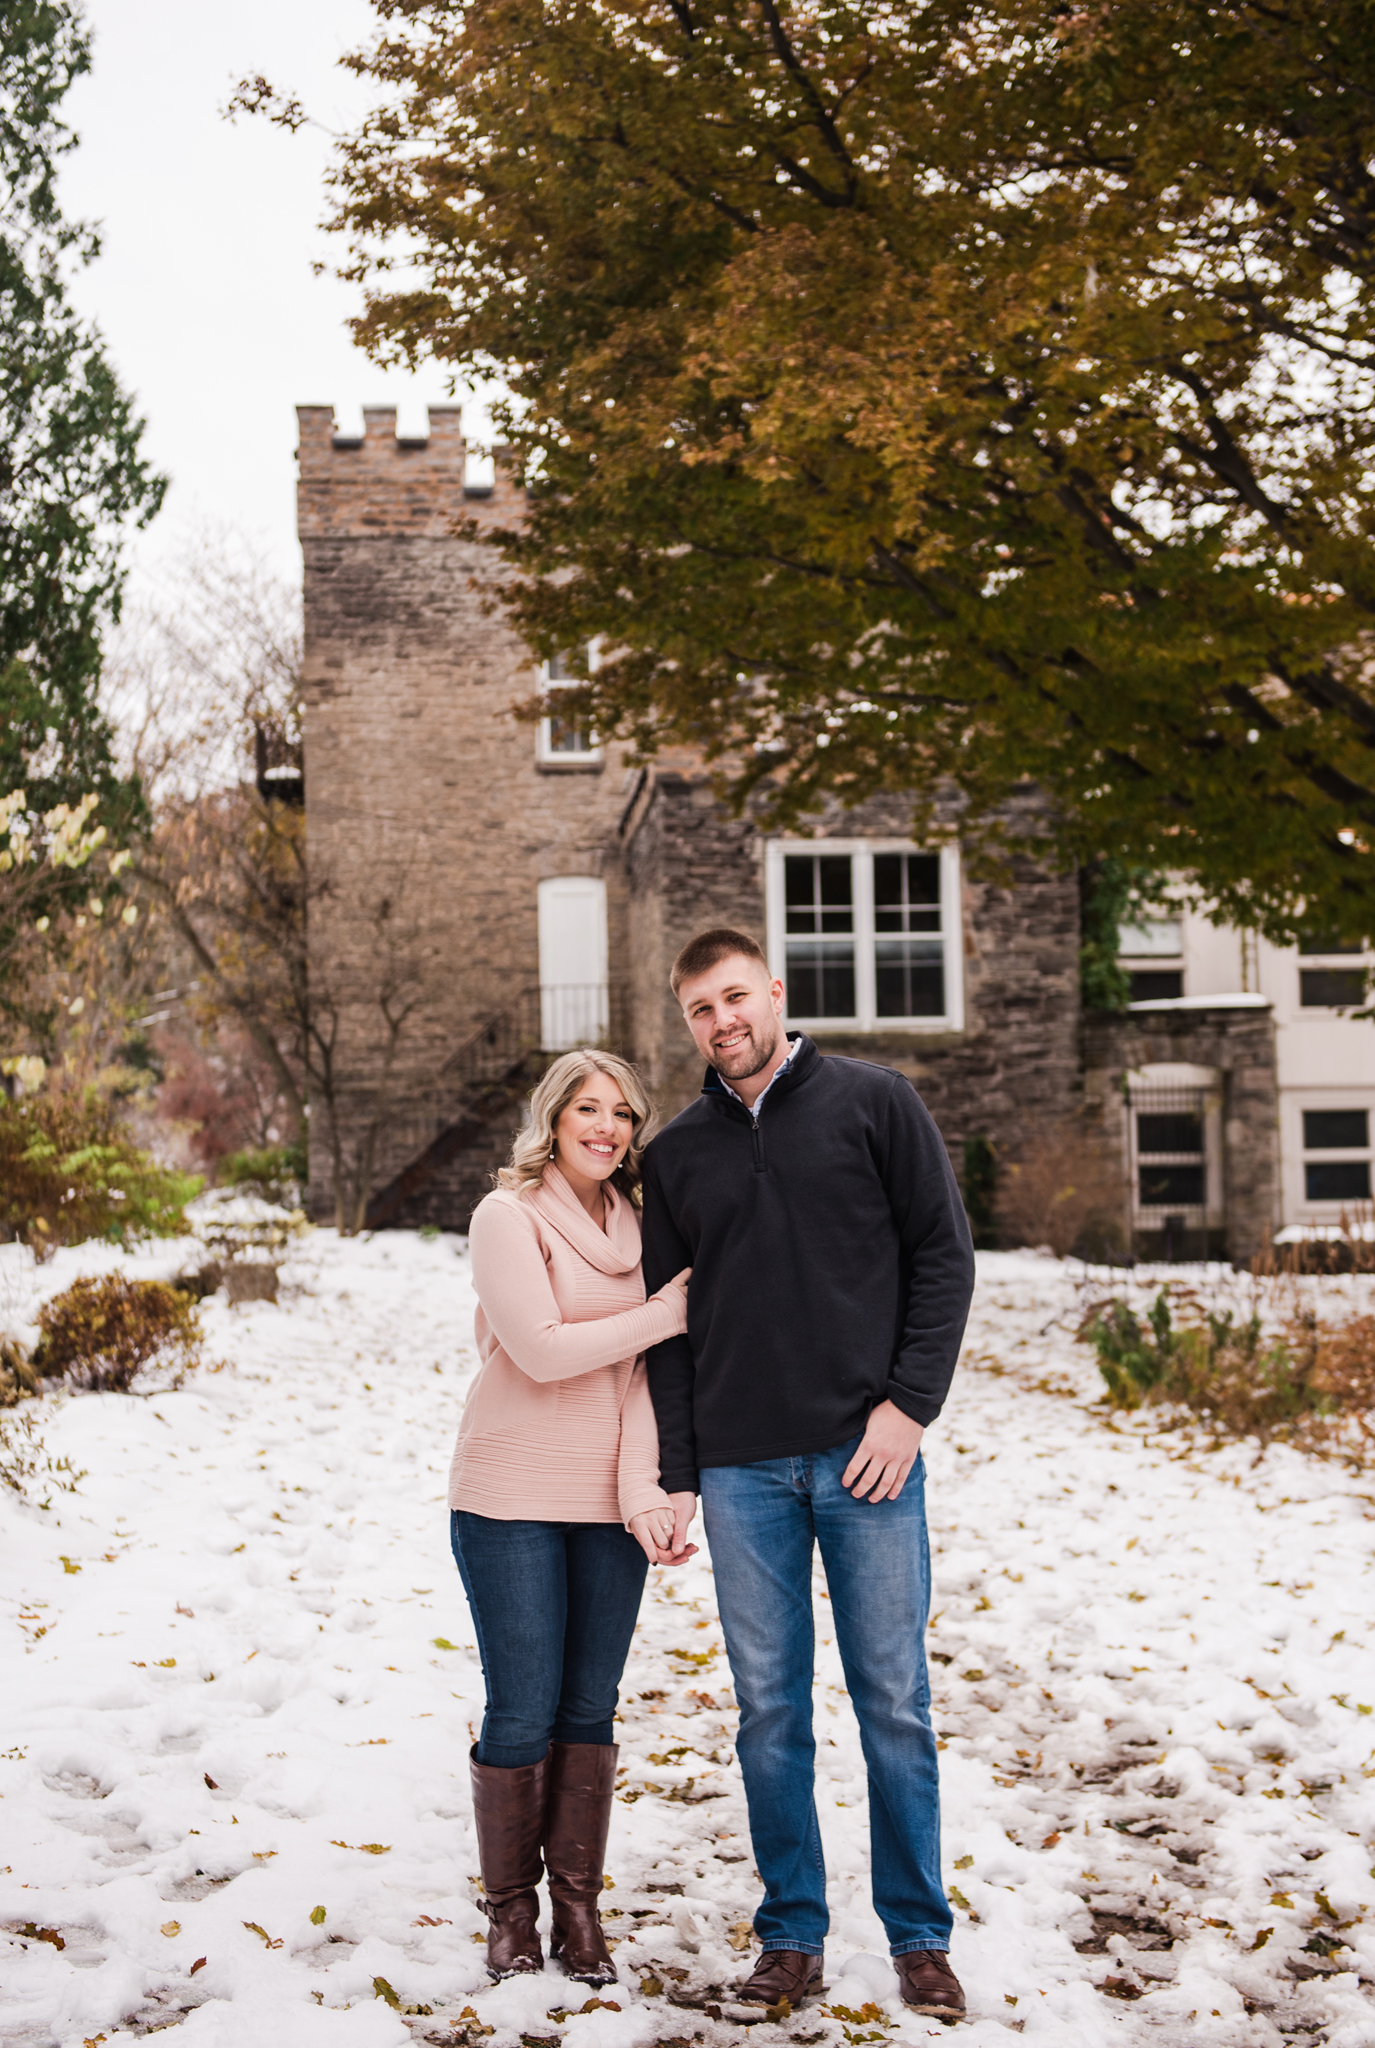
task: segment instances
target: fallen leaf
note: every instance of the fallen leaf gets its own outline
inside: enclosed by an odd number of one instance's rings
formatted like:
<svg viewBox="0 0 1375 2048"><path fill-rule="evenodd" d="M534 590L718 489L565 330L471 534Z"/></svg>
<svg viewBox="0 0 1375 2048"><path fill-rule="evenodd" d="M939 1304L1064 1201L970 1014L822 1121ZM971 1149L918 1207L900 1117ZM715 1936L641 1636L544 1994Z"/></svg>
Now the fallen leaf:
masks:
<svg viewBox="0 0 1375 2048"><path fill-rule="evenodd" d="M375 1998L379 1998L383 2000L394 2010L399 2008L400 2001L398 1995L390 1983L383 1977L379 1975L372 1980Z"/></svg>
<svg viewBox="0 0 1375 2048"><path fill-rule="evenodd" d="M160 1932L167 1937L176 1937L181 1931L181 1923L175 1919L161 1924Z"/></svg>
<svg viewBox="0 0 1375 2048"><path fill-rule="evenodd" d="M1258 1930L1255 1939L1245 1953L1254 1953L1263 1948L1271 1937L1274 1931L1273 1927L1266 1927Z"/></svg>
<svg viewBox="0 0 1375 2048"><path fill-rule="evenodd" d="M72 1575L80 1574L82 1567L67 1556L59 1556L65 1574Z"/></svg>
<svg viewBox="0 0 1375 2048"><path fill-rule="evenodd" d="M176 1658L170 1658L163 1660L157 1660L157 1668L174 1668L176 1664Z"/></svg>
<svg viewBox="0 0 1375 2048"><path fill-rule="evenodd" d="M1043 1849L1050 1849L1057 1845L1062 1836L1058 1830L1051 1833L1043 1839L1041 1845Z"/></svg>
<svg viewBox="0 0 1375 2048"><path fill-rule="evenodd" d="M207 1957L201 1957L194 1962L190 1968L189 1975L194 1975L206 1966L207 1961Z"/></svg>
<svg viewBox="0 0 1375 2048"><path fill-rule="evenodd" d="M219 1789L218 1783L211 1778L208 1773L204 1774L204 1784L212 1791Z"/></svg>
<svg viewBox="0 0 1375 2048"><path fill-rule="evenodd" d="M418 1926L434 1927L442 1925L452 1925L451 1921L426 1915L422 1915L411 1924Z"/></svg>
<svg viewBox="0 0 1375 2048"><path fill-rule="evenodd" d="M253 1932L260 1937L269 1949L279 1949L284 1945L281 1938L274 1939L257 1923L245 1921L241 1923L248 1931Z"/></svg>
<svg viewBox="0 0 1375 2048"><path fill-rule="evenodd" d="M444 1651L457 1651L461 1646L455 1644L443 1637L432 1638L433 1645Z"/></svg>
<svg viewBox="0 0 1375 2048"><path fill-rule="evenodd" d="M326 1908L322 1905L317 1905L312 1911L309 1917L312 1924L316 1926L323 1925L327 1917Z"/></svg>
<svg viewBox="0 0 1375 2048"><path fill-rule="evenodd" d="M642 1996L650 1998L663 1996L664 1986L661 1979L656 1975L649 1973L640 1978L640 1988Z"/></svg>
<svg viewBox="0 0 1375 2048"><path fill-rule="evenodd" d="M65 1940L55 1928L39 1928L34 1922L23 1923L19 1931L25 1938L45 1943L60 1951L65 1949Z"/></svg>
<svg viewBox="0 0 1375 2048"><path fill-rule="evenodd" d="M189 1608L177 1603L175 1607L176 1612L188 1618L194 1618L194 1611Z"/></svg>
<svg viewBox="0 0 1375 2048"><path fill-rule="evenodd" d="M974 1861L972 1854L967 1854L956 1860L954 1868L958 1870L965 1870L973 1867Z"/></svg>

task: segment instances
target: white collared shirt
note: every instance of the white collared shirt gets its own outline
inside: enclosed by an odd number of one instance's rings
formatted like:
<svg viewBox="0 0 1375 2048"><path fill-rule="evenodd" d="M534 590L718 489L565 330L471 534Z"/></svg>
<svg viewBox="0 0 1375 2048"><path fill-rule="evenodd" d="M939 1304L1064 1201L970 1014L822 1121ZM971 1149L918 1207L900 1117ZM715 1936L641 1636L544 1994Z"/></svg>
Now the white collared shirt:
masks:
<svg viewBox="0 0 1375 2048"><path fill-rule="evenodd" d="M795 1044L752 1104L745 1103L743 1099L724 1077L718 1075L723 1087L747 1110L753 1120L757 1123L764 1099L780 1077L788 1071L796 1051Z"/></svg>

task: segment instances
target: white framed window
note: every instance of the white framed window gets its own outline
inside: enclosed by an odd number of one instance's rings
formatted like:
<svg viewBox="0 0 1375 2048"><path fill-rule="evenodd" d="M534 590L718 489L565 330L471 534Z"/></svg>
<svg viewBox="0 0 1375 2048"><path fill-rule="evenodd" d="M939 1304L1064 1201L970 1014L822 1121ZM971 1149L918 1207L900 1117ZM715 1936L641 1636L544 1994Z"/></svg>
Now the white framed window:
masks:
<svg viewBox="0 0 1375 2048"><path fill-rule="evenodd" d="M1368 1203L1372 1195L1371 1160L1371 1115L1368 1103L1341 1104L1339 1096L1333 1101L1324 1100L1320 1106L1300 1106L1305 1204L1311 1206Z"/></svg>
<svg viewBox="0 0 1375 2048"><path fill-rule="evenodd" d="M963 1029L962 931L959 858L957 848L923 849L903 840L770 840L766 874L770 965L787 991L788 1022L805 1029L877 1031Z"/></svg>
<svg viewBox="0 0 1375 2048"><path fill-rule="evenodd" d="M1298 947L1299 1004L1301 1009L1347 1010L1361 1008L1368 1000L1371 964L1367 949L1357 942L1341 942L1331 935L1319 933L1303 937Z"/></svg>
<svg viewBox="0 0 1375 2048"><path fill-rule="evenodd" d="M540 666L541 693L550 707L548 714L540 719L537 728L537 761L543 768L580 768L601 766L603 756L599 738L583 717L559 715L558 700L560 691L577 683L567 657L557 654ZM595 669L595 644L588 648L589 664Z"/></svg>
<svg viewBox="0 0 1375 2048"><path fill-rule="evenodd" d="M1118 964L1129 976L1131 1003L1176 999L1185 995L1183 930L1182 919L1178 916L1149 919L1118 927Z"/></svg>

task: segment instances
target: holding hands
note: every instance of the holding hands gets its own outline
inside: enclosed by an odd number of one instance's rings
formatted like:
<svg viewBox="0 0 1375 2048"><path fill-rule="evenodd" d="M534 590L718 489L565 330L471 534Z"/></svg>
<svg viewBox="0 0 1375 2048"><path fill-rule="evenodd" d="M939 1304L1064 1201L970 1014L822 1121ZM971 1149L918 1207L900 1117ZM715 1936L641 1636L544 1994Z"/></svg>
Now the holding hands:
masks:
<svg viewBox="0 0 1375 2048"><path fill-rule="evenodd" d="M629 1528L653 1565L681 1565L697 1552L698 1546L686 1542L686 1529L695 1511L696 1499L694 1494L671 1495L670 1505L647 1510L631 1518Z"/></svg>

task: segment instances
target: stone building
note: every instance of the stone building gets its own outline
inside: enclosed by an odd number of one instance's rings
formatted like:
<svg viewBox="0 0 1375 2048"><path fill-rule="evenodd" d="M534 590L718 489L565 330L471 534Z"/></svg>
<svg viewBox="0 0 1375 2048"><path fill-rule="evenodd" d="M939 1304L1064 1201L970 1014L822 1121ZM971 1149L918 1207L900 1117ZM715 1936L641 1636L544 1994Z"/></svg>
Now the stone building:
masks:
<svg viewBox="0 0 1375 2048"><path fill-rule="evenodd" d="M454 524L517 521L524 494L498 460L494 485L469 485L458 409L432 409L427 440L398 440L393 410L367 411L361 440L338 436L330 408L300 408L300 529L305 571L305 749L312 988L333 1069L337 1149L329 1142L329 1104L312 1103L311 1204L328 1215L340 1172L363 1186L370 1224L433 1222L460 1230L508 1147L523 1095L549 1052L595 1039L635 1057L668 1116L700 1088L700 1065L667 985L677 948L707 923L733 923L757 935L788 988L789 1016L828 1050L872 1059L908 1074L935 1115L958 1172L988 1144L1006 1161L1088 1118L1121 1165L1123 1223L1145 1248L1250 1256L1277 1223L1275 1031L1264 998L1224 995L1183 1010L1149 1002L1124 1016L1080 1016L1078 885L1023 857L1005 888L969 878L956 845L935 851L911 843L906 805L890 798L821 817L807 836L768 838L718 805L706 774L687 756L638 766L558 712L560 674L538 666L489 597L494 558ZM538 724L516 721L512 703L537 698L548 707ZM1020 803L1030 827L1037 799L1029 788Z"/></svg>

